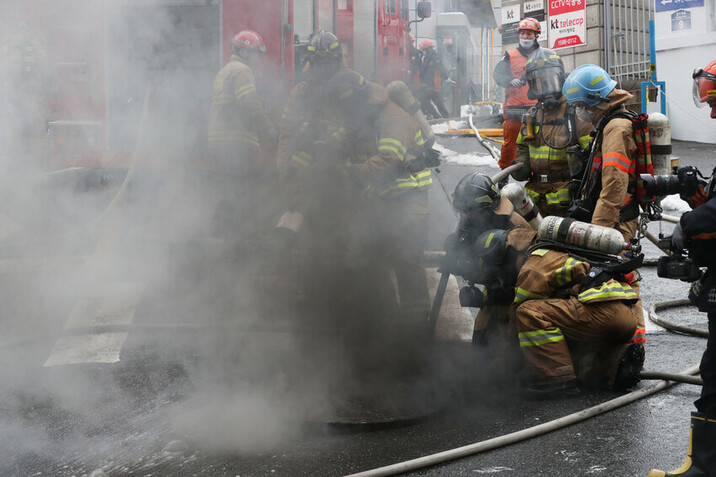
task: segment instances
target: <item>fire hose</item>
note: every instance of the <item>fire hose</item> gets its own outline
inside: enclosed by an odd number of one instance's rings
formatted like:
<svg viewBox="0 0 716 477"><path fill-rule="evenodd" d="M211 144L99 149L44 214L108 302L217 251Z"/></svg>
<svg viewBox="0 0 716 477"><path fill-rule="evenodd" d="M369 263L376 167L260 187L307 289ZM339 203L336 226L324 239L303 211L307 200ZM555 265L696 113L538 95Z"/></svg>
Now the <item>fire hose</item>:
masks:
<svg viewBox="0 0 716 477"><path fill-rule="evenodd" d="M586 420L656 393L673 385L678 382L703 386L703 379L693 376L699 372L699 365L695 365L679 373L648 371L640 371L641 379L662 381L647 388L637 390L625 395L555 420L519 431L465 446L370 470L351 475L347 477L372 477L394 475L431 466L502 447L545 434ZM657 310L681 306L692 305L686 298L655 303L649 307L648 316L652 322L669 330L700 337L708 337L708 332L701 329L674 324L661 318L656 314ZM436 321L442 299L438 303L437 296L430 317ZM446 285L449 274L443 273L441 285L444 277Z"/></svg>
<svg viewBox="0 0 716 477"><path fill-rule="evenodd" d="M349 475L348 477L373 477L395 475L428 467L470 456L530 439L592 418L657 393L674 385L678 382L700 385L704 384L702 379L695 376L699 371L699 365L694 365L678 373L642 371L640 376L644 379L660 379L660 382L646 388L635 390L630 393L566 416L535 426L518 431L468 445L421 457ZM666 328L703 336L705 331L693 328L676 326L656 316L655 310L690 304L687 300L673 300L654 304L649 309L649 316L650 320Z"/></svg>
<svg viewBox="0 0 716 477"><path fill-rule="evenodd" d="M346 477L373 477L394 475L435 465L495 449L533 438L586 420L652 395L675 384L673 381L662 381L654 385L641 389L569 415L532 427L472 444L406 461L353 474ZM700 367L696 365L682 371L680 375L692 375L698 373Z"/></svg>

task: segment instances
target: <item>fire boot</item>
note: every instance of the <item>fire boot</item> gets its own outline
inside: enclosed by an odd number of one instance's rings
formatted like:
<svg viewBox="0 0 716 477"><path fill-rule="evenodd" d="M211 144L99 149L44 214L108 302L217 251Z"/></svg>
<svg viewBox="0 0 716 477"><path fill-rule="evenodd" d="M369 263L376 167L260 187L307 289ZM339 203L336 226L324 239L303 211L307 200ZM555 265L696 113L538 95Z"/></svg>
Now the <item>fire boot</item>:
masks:
<svg viewBox="0 0 716 477"><path fill-rule="evenodd" d="M645 359L645 349L642 343L632 343L626 349L620 361L617 371L613 387L617 391L625 391L635 386L641 379L640 375Z"/></svg>
<svg viewBox="0 0 716 477"><path fill-rule="evenodd" d="M684 463L680 468L670 472L666 472L658 470L650 470L648 477L683 476L684 477L712 477L716 476L716 416L712 414L708 415L701 413L691 413L691 424L690 437L687 457Z"/></svg>

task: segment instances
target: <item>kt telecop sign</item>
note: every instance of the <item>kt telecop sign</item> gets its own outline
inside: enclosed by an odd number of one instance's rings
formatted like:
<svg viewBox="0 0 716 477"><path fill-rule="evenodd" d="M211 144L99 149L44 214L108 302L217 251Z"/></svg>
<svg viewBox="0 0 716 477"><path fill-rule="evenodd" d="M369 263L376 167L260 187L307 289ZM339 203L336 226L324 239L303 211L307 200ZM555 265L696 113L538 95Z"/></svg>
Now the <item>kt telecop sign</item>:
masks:
<svg viewBox="0 0 716 477"><path fill-rule="evenodd" d="M556 49L586 45L586 0L548 0L549 46L552 49Z"/></svg>

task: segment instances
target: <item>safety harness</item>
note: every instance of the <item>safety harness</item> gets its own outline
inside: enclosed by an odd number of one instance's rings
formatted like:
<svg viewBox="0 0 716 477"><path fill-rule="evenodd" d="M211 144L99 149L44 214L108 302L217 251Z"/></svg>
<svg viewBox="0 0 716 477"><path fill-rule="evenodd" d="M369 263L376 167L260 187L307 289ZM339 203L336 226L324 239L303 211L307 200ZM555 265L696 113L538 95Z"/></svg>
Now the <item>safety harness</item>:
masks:
<svg viewBox="0 0 716 477"><path fill-rule="evenodd" d="M639 114L625 109L613 112L601 118L596 128L587 159L587 163L592 165L585 168L578 194L579 198L573 201L569 213L570 217L589 222L593 213L602 188L602 177L603 157L596 157L597 147L601 145L604 130L606 126L612 119L619 118L628 119L632 126L632 135L637 147L637 157L629 164L622 164L625 168L636 173L636 183L630 183L627 190L635 197L620 210L620 223L627 222L638 217L640 213L640 208L648 212L654 204L654 198L647 198L641 174L653 175L653 169L648 124L648 115L643 113Z"/></svg>

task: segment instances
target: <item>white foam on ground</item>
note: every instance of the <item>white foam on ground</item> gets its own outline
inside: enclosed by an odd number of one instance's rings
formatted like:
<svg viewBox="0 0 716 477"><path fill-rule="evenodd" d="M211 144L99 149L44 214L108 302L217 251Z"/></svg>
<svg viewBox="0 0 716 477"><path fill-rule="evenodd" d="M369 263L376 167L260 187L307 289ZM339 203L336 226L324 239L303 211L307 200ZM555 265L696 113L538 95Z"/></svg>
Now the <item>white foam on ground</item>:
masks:
<svg viewBox="0 0 716 477"><path fill-rule="evenodd" d="M433 147L442 153L441 160L445 163L450 164L474 166L490 166L497 167L497 163L492 156L487 153L483 155L475 153L463 154L448 149L441 145L436 143Z"/></svg>
<svg viewBox="0 0 716 477"><path fill-rule="evenodd" d="M670 212L676 215L681 215L682 213L690 211L691 207L677 195L671 195L664 197L661 201L661 205L665 212Z"/></svg>
<svg viewBox="0 0 716 477"><path fill-rule="evenodd" d="M445 133L450 129L470 129L469 123L464 120L449 120L439 123L431 124L432 131L436 134Z"/></svg>

